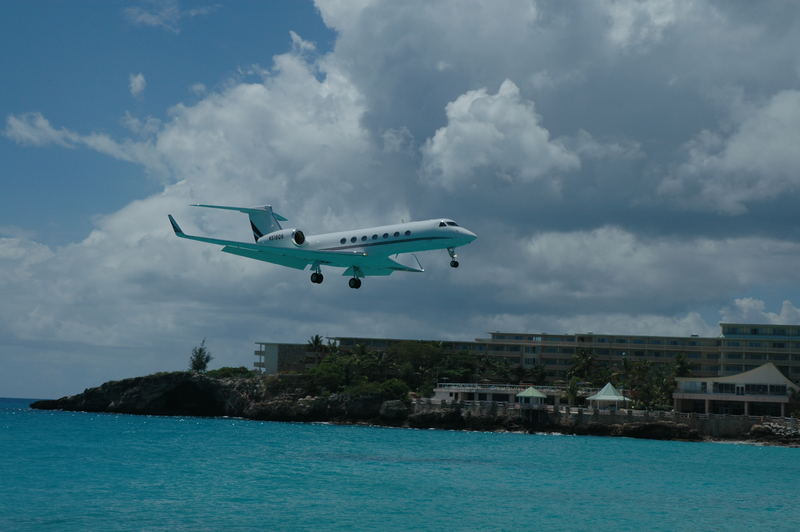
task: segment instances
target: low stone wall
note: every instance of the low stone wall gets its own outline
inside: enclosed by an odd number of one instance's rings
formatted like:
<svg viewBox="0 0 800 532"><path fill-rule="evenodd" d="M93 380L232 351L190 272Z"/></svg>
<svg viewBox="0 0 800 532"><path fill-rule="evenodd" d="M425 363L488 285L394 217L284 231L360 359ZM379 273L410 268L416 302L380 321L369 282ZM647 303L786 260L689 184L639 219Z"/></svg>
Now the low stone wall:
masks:
<svg viewBox="0 0 800 532"><path fill-rule="evenodd" d="M800 424L796 418L779 418L764 416L750 416L707 414L681 413L661 411L647 411L628 409L610 410L547 405L530 408L521 408L519 404L484 401L471 401L458 403L436 402L425 399L418 399L412 404L413 414L453 411L459 411L462 416L494 418L508 425L520 425L531 430L565 429L576 432L583 433L590 425L593 432L603 433L602 427L660 424L685 427L703 437L732 439L749 437L752 427L764 425L782 427L791 432L800 432Z"/></svg>

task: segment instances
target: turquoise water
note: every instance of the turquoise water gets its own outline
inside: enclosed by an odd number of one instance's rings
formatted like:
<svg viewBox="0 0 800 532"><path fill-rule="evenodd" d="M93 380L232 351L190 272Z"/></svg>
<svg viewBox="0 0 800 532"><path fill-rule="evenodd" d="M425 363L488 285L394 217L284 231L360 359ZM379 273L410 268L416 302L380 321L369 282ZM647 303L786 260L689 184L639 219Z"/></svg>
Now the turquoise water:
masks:
<svg viewBox="0 0 800 532"><path fill-rule="evenodd" d="M221 530L349 530L353 529L480 530L797 530L800 519L800 449L727 444L668 442L612 438L461 432L259 422L231 419L178 418L35 411L27 408L28 401L0 400L0 530Z"/></svg>

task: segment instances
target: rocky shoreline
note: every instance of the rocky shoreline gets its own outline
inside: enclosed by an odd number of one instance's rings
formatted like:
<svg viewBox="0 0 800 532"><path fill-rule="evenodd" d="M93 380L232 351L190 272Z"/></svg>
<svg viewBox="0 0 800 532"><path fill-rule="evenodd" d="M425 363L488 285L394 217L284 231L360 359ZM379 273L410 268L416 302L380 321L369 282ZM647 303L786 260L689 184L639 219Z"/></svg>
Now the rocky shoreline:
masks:
<svg viewBox="0 0 800 532"><path fill-rule="evenodd" d="M664 421L612 424L592 423L577 425L554 423L544 414L531 411L515 416L487 414L478 415L455 408L446 410L414 412L406 401L384 398L377 394L348 395L344 394L310 395L304 375L258 376L227 378L214 378L200 373L186 372L173 372L108 382L75 395L53 400L37 401L30 406L35 409L173 416L236 417L260 421L358 423L408 428L486 431L542 432L581 435L630 437L663 440L698 441L709 440L684 424ZM766 423L751 427L749 432L731 440L771 445L800 446L800 431Z"/></svg>

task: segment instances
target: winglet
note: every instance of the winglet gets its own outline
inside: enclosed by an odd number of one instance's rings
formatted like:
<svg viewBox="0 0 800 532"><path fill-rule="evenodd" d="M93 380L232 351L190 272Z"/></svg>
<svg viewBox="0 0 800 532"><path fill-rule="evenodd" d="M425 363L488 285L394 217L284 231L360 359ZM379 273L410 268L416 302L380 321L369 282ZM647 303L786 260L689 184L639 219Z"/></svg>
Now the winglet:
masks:
<svg viewBox="0 0 800 532"><path fill-rule="evenodd" d="M174 231L177 236L183 236L184 234L180 227L175 220L171 214L169 214L168 217Z"/></svg>

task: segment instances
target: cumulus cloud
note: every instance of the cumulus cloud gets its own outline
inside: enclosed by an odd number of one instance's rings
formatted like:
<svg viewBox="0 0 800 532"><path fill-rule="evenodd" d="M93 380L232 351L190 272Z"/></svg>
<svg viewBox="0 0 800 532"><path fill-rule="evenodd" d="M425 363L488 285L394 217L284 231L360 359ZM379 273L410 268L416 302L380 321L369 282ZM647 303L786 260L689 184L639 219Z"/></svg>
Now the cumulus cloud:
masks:
<svg viewBox="0 0 800 532"><path fill-rule="evenodd" d="M720 313L723 322L732 323L780 324L795 324L800 323L800 308L796 307L790 300L784 300L778 313L767 311L765 301L753 298L736 298L732 306L725 306Z"/></svg>
<svg viewBox="0 0 800 532"><path fill-rule="evenodd" d="M534 301L543 313L559 315L564 313L597 314L662 314L672 316L681 311L728 300L728 296L758 284L761 279L768 278L774 282L790 284L800 281L800 276L791 265L800 259L800 244L781 240L745 237L721 239L643 236L613 225L589 230L543 232L529 236L506 234L509 239L517 243L518 253L507 250L502 242L482 256L473 282L496 294L498 301ZM499 255L504 257L502 261L492 260Z"/></svg>
<svg viewBox="0 0 800 532"><path fill-rule="evenodd" d="M142 0L139 5L127 7L123 11L126 18L129 22L135 25L160 28L175 33L180 33L180 22L184 19L207 15L216 10L219 6L215 5L186 9L181 9L179 0Z"/></svg>
<svg viewBox="0 0 800 532"><path fill-rule="evenodd" d="M704 130L688 144L688 160L660 184L660 192L668 196L689 196L689 204L697 208L710 208L730 214L741 214L747 211L747 204L773 198L800 190L800 135L800 90L785 90L774 95L763 105L757 106L740 120L729 134Z"/></svg>
<svg viewBox="0 0 800 532"><path fill-rule="evenodd" d="M130 74L129 79L129 91L133 97L138 97L142 95L146 87L146 79L142 73L135 74Z"/></svg>
<svg viewBox="0 0 800 532"><path fill-rule="evenodd" d="M559 142L551 140L548 130L540 125L540 117L536 114L533 102L521 98L519 89L511 80L504 80L496 94L489 94L485 88L469 91L446 105L447 125L439 129L423 148L423 176L432 182L450 189L462 183L472 184L483 175L506 181L528 182L543 178L557 183L559 173L580 168L580 160Z"/></svg>
<svg viewBox="0 0 800 532"><path fill-rule="evenodd" d="M42 113L16 113L6 118L5 136L23 146L87 148L164 176L161 191L94 220L93 231L83 241L48 247L16 229L0 240L0 333L18 361L48 354L39 367L59 366L67 394L104 379L185 366L192 343L207 336L219 363L249 364L253 341L303 341L312 334L425 338L473 338L490 329L717 335L712 314L722 307L724 319L771 320L770 301L730 302L775 286L797 286L798 239L794 224L796 199L796 75L799 32L783 8L727 3L479 1L402 2L318 0L319 13L337 35L333 50L325 54L295 32L270 67L248 66L247 75L197 86L159 118L126 113L121 120L132 138L52 125ZM419 218L450 216L480 235L477 241L460 251L461 268L452 270L445 252L419 255L427 274L371 279L356 293L331 270L322 286L311 285L304 273L220 253L216 247L175 239L165 215L173 213L187 232L250 240L246 219L239 214L188 208L194 202L253 205L271 203L296 226L311 233ZM187 15L174 3L141 5L129 13L132 22L176 31ZM788 302L774 320L796 320L794 304ZM715 96L726 90L742 95L733 105Z"/></svg>

